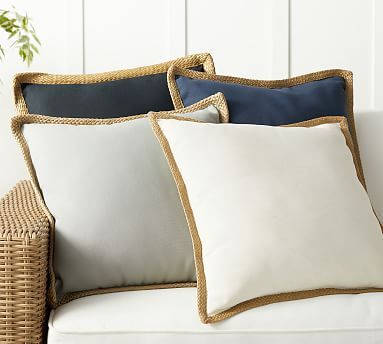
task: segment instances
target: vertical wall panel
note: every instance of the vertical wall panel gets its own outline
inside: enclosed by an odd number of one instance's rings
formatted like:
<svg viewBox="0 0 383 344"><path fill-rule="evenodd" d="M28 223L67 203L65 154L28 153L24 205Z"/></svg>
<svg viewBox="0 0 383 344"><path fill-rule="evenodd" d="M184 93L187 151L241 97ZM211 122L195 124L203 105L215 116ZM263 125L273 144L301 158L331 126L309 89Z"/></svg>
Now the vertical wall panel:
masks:
<svg viewBox="0 0 383 344"><path fill-rule="evenodd" d="M122 69L157 63L175 57L173 54L179 52L172 48L170 41L173 36L170 32L171 27L168 23L174 19L169 16L177 14L169 10L174 1L168 0L110 0L106 3L102 1L84 0L84 35L85 69L87 73L92 73L115 69Z"/></svg>
<svg viewBox="0 0 383 344"><path fill-rule="evenodd" d="M271 52L272 56L271 67L271 78L276 79L287 79L290 75L290 0L273 0L272 5L272 38L271 36L272 43Z"/></svg>
<svg viewBox="0 0 383 344"><path fill-rule="evenodd" d="M67 25L67 53L68 67L72 73L80 74L84 72L84 57L83 53L84 43L83 20L84 12L84 0L67 0L67 10L68 16L67 21L69 25Z"/></svg>
<svg viewBox="0 0 383 344"><path fill-rule="evenodd" d="M272 70L271 62L272 58L272 38L271 34L272 24L272 2L268 0L238 0L234 1L210 0L188 0L187 5L187 52L192 53L208 51L212 53L216 64L217 73L222 74L235 75L252 78L270 78Z"/></svg>
<svg viewBox="0 0 383 344"><path fill-rule="evenodd" d="M337 68L349 69L354 72L355 108L371 108L372 78L372 72L370 67L372 62L373 0L339 0L335 1L331 0L312 1L302 0L291 0L290 17L291 28L290 37L290 65L292 75L296 75L322 69Z"/></svg>
<svg viewBox="0 0 383 344"><path fill-rule="evenodd" d="M187 54L186 49L186 0L169 0L169 18L168 22L169 38L169 54L172 56L183 56Z"/></svg>

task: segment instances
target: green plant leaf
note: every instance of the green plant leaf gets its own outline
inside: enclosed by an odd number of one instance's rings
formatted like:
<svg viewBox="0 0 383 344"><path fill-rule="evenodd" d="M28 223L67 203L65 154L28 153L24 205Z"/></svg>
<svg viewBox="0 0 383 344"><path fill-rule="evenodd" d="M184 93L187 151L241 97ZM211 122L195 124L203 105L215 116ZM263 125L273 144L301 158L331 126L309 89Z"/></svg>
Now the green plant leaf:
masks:
<svg viewBox="0 0 383 344"><path fill-rule="evenodd" d="M24 35L23 35L18 39L18 43L21 44L26 42L30 42L28 41L30 40L28 36Z"/></svg>
<svg viewBox="0 0 383 344"><path fill-rule="evenodd" d="M34 32L31 32L32 36L36 42L40 45L41 45L41 42L40 41Z"/></svg>
<svg viewBox="0 0 383 344"><path fill-rule="evenodd" d="M4 59L5 55L5 53L3 48L0 44L0 61L2 61Z"/></svg>
<svg viewBox="0 0 383 344"><path fill-rule="evenodd" d="M33 44L30 45L30 46L33 51L38 54L39 52L38 48Z"/></svg>
<svg viewBox="0 0 383 344"><path fill-rule="evenodd" d="M0 26L4 27L3 26L5 22L6 24L8 22L8 18L7 18L2 15L0 17Z"/></svg>
<svg viewBox="0 0 383 344"><path fill-rule="evenodd" d="M18 33L15 29L8 37L8 41L9 40L13 37Z"/></svg>
<svg viewBox="0 0 383 344"><path fill-rule="evenodd" d="M0 10L0 31L2 30L8 33L8 39L11 48L13 47L17 49L19 55L23 62L26 62L29 66L32 62L35 56L39 51L36 45L42 45L31 22L31 20L27 14L21 15L13 6L11 10ZM5 53L4 47L0 45L0 61L4 59Z"/></svg>

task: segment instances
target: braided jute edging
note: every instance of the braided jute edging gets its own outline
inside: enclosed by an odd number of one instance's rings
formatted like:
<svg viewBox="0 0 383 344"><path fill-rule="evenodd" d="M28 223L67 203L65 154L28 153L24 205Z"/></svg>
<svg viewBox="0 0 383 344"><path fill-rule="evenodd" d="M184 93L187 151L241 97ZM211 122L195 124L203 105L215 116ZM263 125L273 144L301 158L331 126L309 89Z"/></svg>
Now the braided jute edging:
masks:
<svg viewBox="0 0 383 344"><path fill-rule="evenodd" d="M22 150L23 156L27 166L39 202L45 214L49 220L50 225L52 229L51 235L49 255L49 278L50 282L48 294L48 299L50 303L54 308L62 304L85 295L92 295L116 291L142 290L147 289L177 287L183 286L187 287L194 286L194 283L172 283L144 286L130 286L115 288L108 288L74 292L64 295L59 301L56 293L55 286L56 282L53 264L54 244L55 233L54 226L54 219L44 201L43 196L43 192L40 188L37 176L27 142L23 134L22 129L23 125L28 124L51 124L74 125L112 125L118 123L126 122L141 118L147 117L149 115L142 115L105 119L79 118L67 118L53 117L38 115L30 115L26 116L16 116L12 118L11 127L14 135ZM186 108L170 111L157 112L162 115L181 115L204 109L211 105L216 107L220 114L220 121L226 124L229 120L229 114L225 98L222 93L218 93L194 104Z"/></svg>
<svg viewBox="0 0 383 344"><path fill-rule="evenodd" d="M14 99L17 114L22 115L27 115L29 113L22 91L21 84L85 84L106 82L137 77L162 73L166 73L168 69L171 65L175 65L186 68L197 67L195 66L203 65L205 73L215 73L214 63L211 55L207 53L202 53L179 58L169 61L154 65L130 69L113 71L93 74L82 74L66 75L42 73L22 73L16 74L13 81Z"/></svg>
<svg viewBox="0 0 383 344"><path fill-rule="evenodd" d="M345 83L345 93L348 124L354 144L355 151L362 179L365 180L360 155L359 147L358 143L353 110L353 75L351 71L337 69L325 70L285 79L277 80L259 80L219 75L211 75L182 68L174 65L170 67L167 74L167 78L169 90L174 106L176 109L184 107L182 99L176 83L176 77L177 75L200 80L209 80L227 83L231 83L249 86L268 88L279 88L295 86L309 82L316 81L332 77L340 77L344 79ZM344 114L336 114L339 115L346 115Z"/></svg>
<svg viewBox="0 0 383 344"><path fill-rule="evenodd" d="M171 170L175 180L186 216L193 243L197 281L197 300L198 310L200 318L203 323L212 323L220 321L252 308L274 303L293 300L309 298L320 296L338 294L355 294L373 292L383 292L383 288L364 288L358 289L322 288L318 289L289 292L258 297L240 303L226 310L213 315L207 315L207 296L208 292L206 282L202 252L202 244L199 235L195 219L188 195L187 189L171 149L170 145L159 124L158 121L162 119L167 119L184 120L174 116L155 114L150 117L153 129L168 161ZM351 143L346 120L343 116L335 117L325 117L290 125L288 126L303 127L310 127L322 124L333 123L339 123L342 133L345 134L346 143L354 156ZM188 121L199 122L189 118ZM356 165L356 169L358 172L358 166ZM362 180L359 181L363 184Z"/></svg>

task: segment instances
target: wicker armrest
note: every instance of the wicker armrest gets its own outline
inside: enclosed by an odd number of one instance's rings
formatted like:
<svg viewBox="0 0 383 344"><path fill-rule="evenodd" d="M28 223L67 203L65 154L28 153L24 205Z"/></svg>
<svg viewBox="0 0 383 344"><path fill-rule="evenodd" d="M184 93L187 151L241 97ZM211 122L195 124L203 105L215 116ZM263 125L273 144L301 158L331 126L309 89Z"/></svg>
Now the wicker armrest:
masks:
<svg viewBox="0 0 383 344"><path fill-rule="evenodd" d="M49 226L48 219L35 196L31 181L21 181L5 197L0 200L0 325L0 343L42 343L45 330L46 310L46 293L48 264Z"/></svg>

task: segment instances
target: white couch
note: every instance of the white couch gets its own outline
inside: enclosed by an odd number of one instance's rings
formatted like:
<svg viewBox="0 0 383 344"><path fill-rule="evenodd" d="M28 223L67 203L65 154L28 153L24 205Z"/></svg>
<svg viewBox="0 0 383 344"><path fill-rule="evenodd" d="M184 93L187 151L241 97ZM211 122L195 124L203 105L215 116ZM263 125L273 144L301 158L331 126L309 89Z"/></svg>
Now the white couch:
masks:
<svg viewBox="0 0 383 344"><path fill-rule="evenodd" d="M221 344L230 343L293 344L323 343L340 344L383 343L383 293L355 295L336 295L274 304L250 310L216 324L205 325L200 322L197 312L196 288L185 288L126 292L91 296L72 301L51 312L49 320L48 344L65 343L117 343L180 343L187 344L192 343ZM383 221L383 113L376 111L357 114L356 118L361 154L370 195L378 215Z"/></svg>

